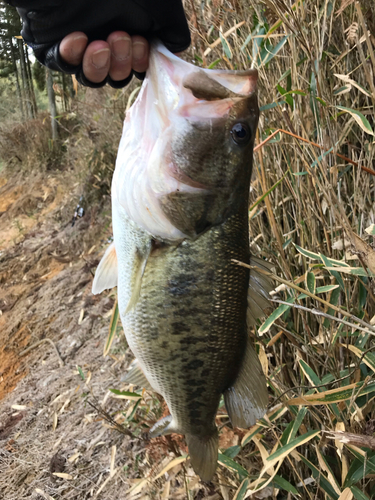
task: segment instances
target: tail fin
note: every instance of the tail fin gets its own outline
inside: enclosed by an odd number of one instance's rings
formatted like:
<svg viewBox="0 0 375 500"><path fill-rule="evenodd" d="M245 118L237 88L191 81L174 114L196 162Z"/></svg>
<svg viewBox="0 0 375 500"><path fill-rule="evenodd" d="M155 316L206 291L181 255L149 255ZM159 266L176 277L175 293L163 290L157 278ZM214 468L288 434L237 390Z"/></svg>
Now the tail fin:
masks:
<svg viewBox="0 0 375 500"><path fill-rule="evenodd" d="M200 476L202 480L208 482L212 479L217 467L218 451L218 432L215 428L215 432L207 438L203 437L199 437L191 434L186 434L186 439L189 450L192 466L195 472Z"/></svg>

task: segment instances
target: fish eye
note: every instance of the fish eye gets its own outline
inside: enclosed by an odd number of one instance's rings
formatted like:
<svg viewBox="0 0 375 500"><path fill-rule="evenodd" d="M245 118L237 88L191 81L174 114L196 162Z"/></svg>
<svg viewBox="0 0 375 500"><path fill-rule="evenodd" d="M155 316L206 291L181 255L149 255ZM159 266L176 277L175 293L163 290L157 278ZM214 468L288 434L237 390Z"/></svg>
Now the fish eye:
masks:
<svg viewBox="0 0 375 500"><path fill-rule="evenodd" d="M231 135L234 142L238 145L245 145L250 141L251 137L251 131L248 125L244 123L237 123L232 127L231 131Z"/></svg>

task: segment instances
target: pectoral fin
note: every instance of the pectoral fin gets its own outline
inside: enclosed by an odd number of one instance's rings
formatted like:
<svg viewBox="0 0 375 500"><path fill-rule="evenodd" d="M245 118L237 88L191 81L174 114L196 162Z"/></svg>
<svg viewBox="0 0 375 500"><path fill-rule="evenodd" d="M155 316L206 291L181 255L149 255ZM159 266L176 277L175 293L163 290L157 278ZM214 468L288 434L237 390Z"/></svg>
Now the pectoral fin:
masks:
<svg viewBox="0 0 375 500"><path fill-rule="evenodd" d="M241 368L233 386L227 389L224 394L225 405L232 423L233 427L247 428L254 424L256 420L264 416L268 402L268 394L266 382L259 359L249 339L248 338L245 354Z"/></svg>
<svg viewBox="0 0 375 500"><path fill-rule="evenodd" d="M141 250L137 248L135 251L134 257L132 261L132 269L130 282L131 284L131 296L128 303L124 314L126 314L133 309L138 301L140 295L142 280L143 275L147 264L148 258L151 252L152 244L152 240L150 240L146 247Z"/></svg>
<svg viewBox="0 0 375 500"><path fill-rule="evenodd" d="M113 242L107 249L98 266L95 275L93 282L92 289L92 294L98 294L107 289L110 289L117 286L118 273L118 269L117 256L115 246Z"/></svg>
<svg viewBox="0 0 375 500"><path fill-rule="evenodd" d="M121 378L121 381L124 382L145 388L145 389L153 391L153 389L151 385L147 379L146 376L141 368L137 359L135 359L131 365L128 372L125 376Z"/></svg>

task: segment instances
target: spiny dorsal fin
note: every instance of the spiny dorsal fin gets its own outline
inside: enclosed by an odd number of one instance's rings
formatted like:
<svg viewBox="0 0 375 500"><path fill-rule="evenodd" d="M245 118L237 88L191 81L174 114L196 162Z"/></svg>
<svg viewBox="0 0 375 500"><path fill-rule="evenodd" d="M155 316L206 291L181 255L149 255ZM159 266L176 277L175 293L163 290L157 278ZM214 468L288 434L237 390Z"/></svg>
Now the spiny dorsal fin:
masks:
<svg viewBox="0 0 375 500"><path fill-rule="evenodd" d="M114 241L107 249L98 266L95 275L93 282L92 289L92 294L98 294L107 289L111 289L117 285L118 273L118 269L117 256Z"/></svg>
<svg viewBox="0 0 375 500"><path fill-rule="evenodd" d="M251 343L250 339L248 339L245 354L241 368L233 386L227 389L224 393L224 397L225 405L232 423L233 427L247 428L254 424L256 420L263 417L266 411L268 400L268 394L266 382L259 359Z"/></svg>

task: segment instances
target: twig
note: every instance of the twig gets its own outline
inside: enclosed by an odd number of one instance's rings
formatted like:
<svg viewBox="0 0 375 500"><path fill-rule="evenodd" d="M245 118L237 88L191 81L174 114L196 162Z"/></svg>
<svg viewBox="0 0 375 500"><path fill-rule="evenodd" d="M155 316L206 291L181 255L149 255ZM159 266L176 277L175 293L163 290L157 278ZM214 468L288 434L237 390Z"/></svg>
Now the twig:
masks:
<svg viewBox="0 0 375 500"><path fill-rule="evenodd" d="M326 152L330 151L316 143L297 135L283 129L277 129L268 137L254 148L254 152L262 148L265 144L279 133L283 133L297 139L301 140L301 141L312 145L321 149ZM338 157L353 165L357 167L359 166L359 164L339 153L335 153ZM366 167L361 164L360 168L370 174L375 175L375 171Z"/></svg>
<svg viewBox="0 0 375 500"><path fill-rule="evenodd" d="M311 313L315 315L324 317L344 324L352 328L363 331L367 333L373 334L368 328L364 328L349 322L341 319L329 314L319 310L315 308L311 309L301 305L295 304L280 300L270 299L271 302L287 305L294 308L303 310Z"/></svg>
<svg viewBox="0 0 375 500"><path fill-rule="evenodd" d="M43 343L50 343L54 349L56 353L59 360L60 367L66 366L62 358L61 357L59 352L55 344L51 339L47 338L45 338L35 343L19 354L20 358L21 357L25 355L33 349L37 347Z"/></svg>
<svg viewBox="0 0 375 500"><path fill-rule="evenodd" d="M105 420L109 423L121 433L128 436L132 438L134 438L133 434L127 429L121 425L116 422L111 416L111 415L101 408L99 404L98 405L98 406L93 403L89 400L87 398L87 403L94 409L96 410L98 414L102 416L104 420Z"/></svg>
<svg viewBox="0 0 375 500"><path fill-rule="evenodd" d="M267 271L256 266L252 266L242 262L235 259L231 260L238 265L251 269L256 268L258 272L272 278L273 280L278 281L293 289L310 297L318 301L346 317L355 321L362 325L370 331L368 332L375 336L375 328L359 318L336 306L313 294L307 290L300 287L289 281L285 280L271 272Z"/></svg>

